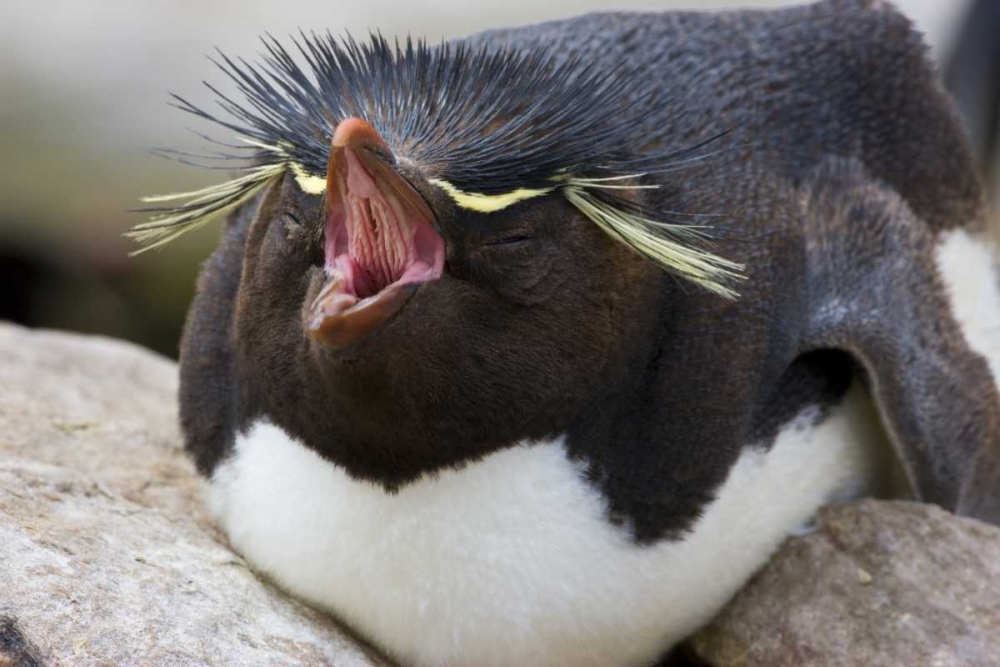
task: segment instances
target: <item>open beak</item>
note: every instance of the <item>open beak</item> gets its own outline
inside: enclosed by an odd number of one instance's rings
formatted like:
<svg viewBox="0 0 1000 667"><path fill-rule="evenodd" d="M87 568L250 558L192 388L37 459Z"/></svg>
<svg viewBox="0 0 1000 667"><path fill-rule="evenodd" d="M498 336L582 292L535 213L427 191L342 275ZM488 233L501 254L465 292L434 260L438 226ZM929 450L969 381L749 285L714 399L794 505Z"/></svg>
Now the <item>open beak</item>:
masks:
<svg viewBox="0 0 1000 667"><path fill-rule="evenodd" d="M326 282L308 310L306 328L312 338L331 348L342 348L363 338L399 311L420 285L441 276L445 253L444 242L434 229L432 214L425 201L394 168L391 150L373 126L358 118L350 118L338 124L333 136L328 166L325 212L325 262Z"/></svg>

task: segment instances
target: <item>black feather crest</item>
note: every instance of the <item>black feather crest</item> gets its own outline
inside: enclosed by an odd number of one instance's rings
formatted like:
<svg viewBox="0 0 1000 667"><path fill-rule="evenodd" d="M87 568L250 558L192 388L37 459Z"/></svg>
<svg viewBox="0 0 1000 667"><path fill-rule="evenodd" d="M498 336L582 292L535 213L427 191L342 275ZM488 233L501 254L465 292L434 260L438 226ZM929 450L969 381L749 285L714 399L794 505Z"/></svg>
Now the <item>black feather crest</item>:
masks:
<svg viewBox="0 0 1000 667"><path fill-rule="evenodd" d="M128 232L140 241L158 245L233 208L289 167L299 175L324 177L332 134L340 121L354 116L370 122L398 157L410 160L427 176L467 194L492 196L523 189L562 190L571 202L613 236L683 276L725 296L736 296L726 283L739 278L742 267L689 245L698 228L652 221L648 212L619 207L615 190L637 188L643 175L677 169L680 160L709 142L664 154L640 154L626 149L646 143L624 119L637 104L648 108L651 98L636 94L626 65L604 71L574 58L557 61L544 52L475 47L460 42L431 47L422 41L391 44L379 34L365 44L348 37L339 41L330 35L303 34L292 40L309 71L303 69L289 51L270 35L262 41L267 51L259 65L220 54L216 64L234 81L244 100L234 101L207 83L231 120L214 115L177 96L173 96L179 108L235 132L246 146L215 143L226 149L211 156L162 151L181 160L246 160L246 175L197 192L146 199L152 202L189 200L178 206L147 209L158 216ZM625 228L640 225L639 237Z"/></svg>

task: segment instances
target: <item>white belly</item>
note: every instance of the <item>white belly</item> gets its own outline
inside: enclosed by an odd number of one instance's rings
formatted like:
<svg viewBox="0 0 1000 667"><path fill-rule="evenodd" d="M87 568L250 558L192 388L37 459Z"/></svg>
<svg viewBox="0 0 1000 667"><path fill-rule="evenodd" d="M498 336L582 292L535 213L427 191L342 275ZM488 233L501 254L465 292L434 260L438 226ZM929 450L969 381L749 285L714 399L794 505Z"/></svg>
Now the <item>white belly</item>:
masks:
<svg viewBox="0 0 1000 667"><path fill-rule="evenodd" d="M785 427L769 452L748 449L733 470L716 498L685 540L638 548L624 530L607 522L605 498L584 480L582 466L567 459L560 440L500 451L475 464L419 481L390 496L371 484L355 481L271 424L259 423L237 441L234 456L217 470L210 493L212 510L237 550L291 593L333 613L406 665L472 667L531 665L589 666L646 665L713 616L784 539L831 497L864 487L883 437L865 393L855 384L844 401L819 427L812 427L810 410Z"/></svg>

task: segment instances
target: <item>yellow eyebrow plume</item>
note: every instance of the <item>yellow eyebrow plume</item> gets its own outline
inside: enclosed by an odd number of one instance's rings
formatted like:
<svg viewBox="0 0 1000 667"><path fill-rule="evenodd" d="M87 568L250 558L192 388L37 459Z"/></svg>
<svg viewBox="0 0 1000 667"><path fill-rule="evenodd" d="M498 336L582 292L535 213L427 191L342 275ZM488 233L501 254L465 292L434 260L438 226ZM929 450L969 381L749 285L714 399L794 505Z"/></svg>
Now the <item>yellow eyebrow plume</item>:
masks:
<svg viewBox="0 0 1000 667"><path fill-rule="evenodd" d="M327 182L326 178L310 174L305 171L302 166L297 163L290 163L296 182L302 191L308 194L315 195L322 195L326 190Z"/></svg>
<svg viewBox="0 0 1000 667"><path fill-rule="evenodd" d="M704 228L687 225L679 225L652 220L633 212L616 208L587 191L587 186L583 181L577 180L562 190L568 201L613 238L624 243L640 254L650 259L661 267L710 291L727 299L734 300L740 296L731 285L745 279L745 266L696 247L691 243L705 237Z"/></svg>
<svg viewBox="0 0 1000 667"><path fill-rule="evenodd" d="M445 191L459 208L470 210L481 213L489 213L499 211L516 203L552 192L556 188L540 188L536 189L520 188L508 193L493 195L477 193L467 193L460 190L450 183L440 179L430 179L429 182Z"/></svg>
<svg viewBox="0 0 1000 667"><path fill-rule="evenodd" d="M248 170L242 175L224 182L193 191L145 197L141 198L144 203L163 204L178 202L175 206L168 206L160 210L148 221L133 227L124 235L135 240L144 247L130 254L134 255L165 244L187 232L198 228L217 218L225 215L254 196L263 188L278 179L285 169L285 165L278 163L258 166Z"/></svg>

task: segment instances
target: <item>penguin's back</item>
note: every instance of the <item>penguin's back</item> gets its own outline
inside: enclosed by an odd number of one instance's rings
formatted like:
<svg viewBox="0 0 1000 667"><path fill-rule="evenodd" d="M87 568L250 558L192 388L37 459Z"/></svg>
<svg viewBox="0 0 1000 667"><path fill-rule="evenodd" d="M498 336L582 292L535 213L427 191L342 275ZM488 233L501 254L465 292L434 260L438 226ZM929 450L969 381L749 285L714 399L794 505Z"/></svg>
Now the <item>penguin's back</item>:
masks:
<svg viewBox="0 0 1000 667"><path fill-rule="evenodd" d="M830 157L858 160L872 179L890 185L934 230L980 221L983 212L978 179L968 146L955 135L958 117L928 57L928 48L909 20L883 0L823 0L814 4L775 11L604 13L522 27L489 31L468 38L474 43L547 50L561 59L577 58L603 69L632 65L636 104L620 122L638 124L648 132L650 149L662 145L682 147L726 131L726 137L709 145L705 152L716 152L702 169L678 170L667 177L677 189L705 195L697 198L745 225L753 216L748 208L757 198L774 198L774 189L762 194L759 184L764 179L788 184L789 191Z"/></svg>

